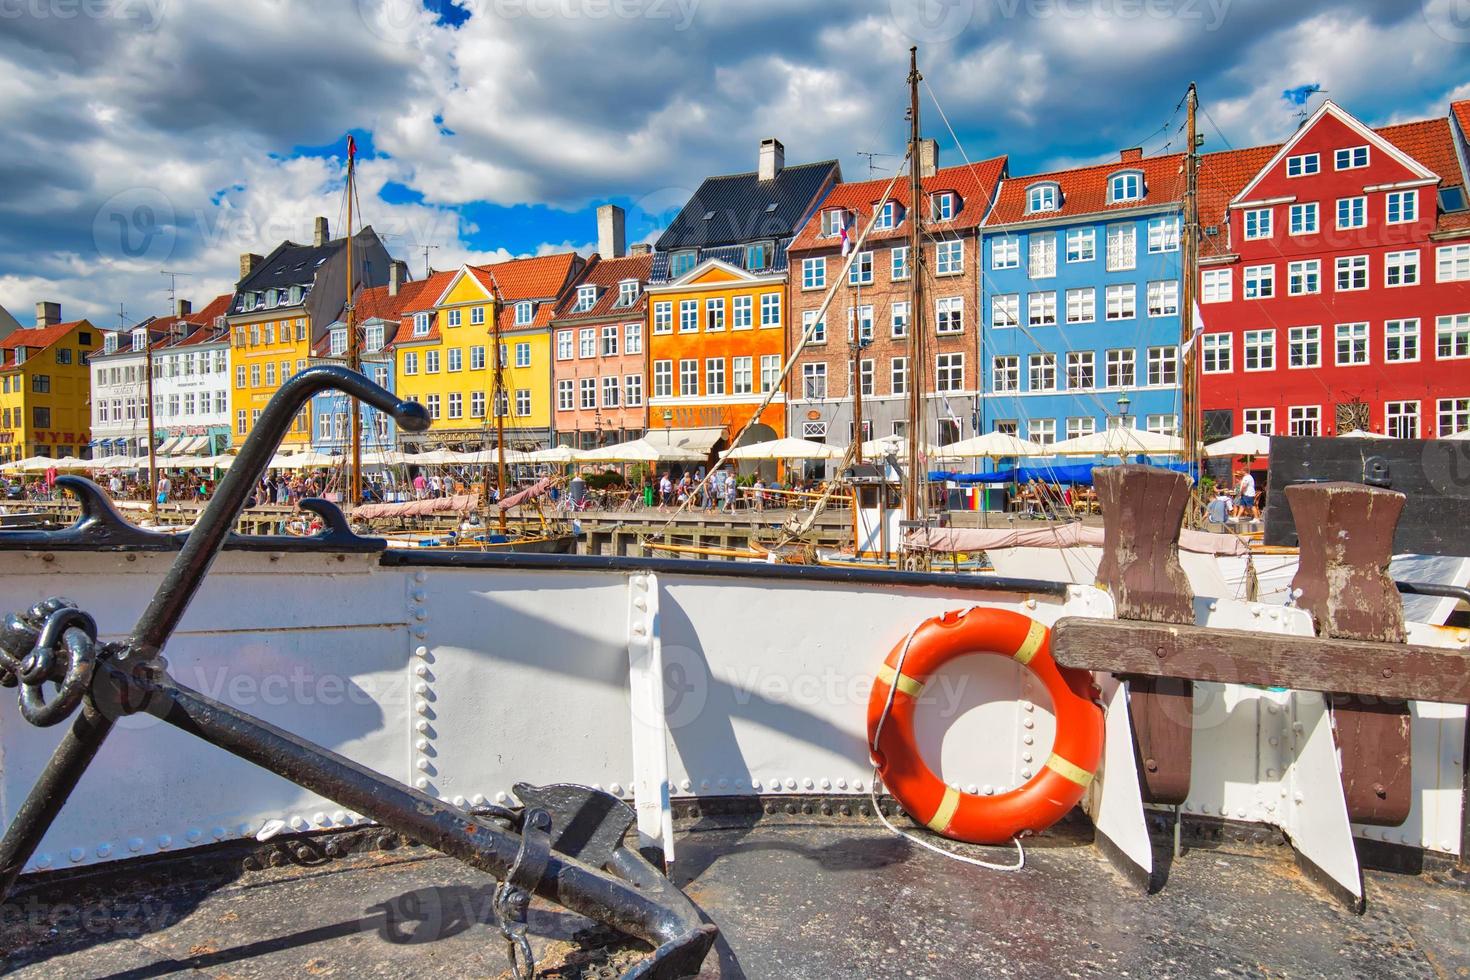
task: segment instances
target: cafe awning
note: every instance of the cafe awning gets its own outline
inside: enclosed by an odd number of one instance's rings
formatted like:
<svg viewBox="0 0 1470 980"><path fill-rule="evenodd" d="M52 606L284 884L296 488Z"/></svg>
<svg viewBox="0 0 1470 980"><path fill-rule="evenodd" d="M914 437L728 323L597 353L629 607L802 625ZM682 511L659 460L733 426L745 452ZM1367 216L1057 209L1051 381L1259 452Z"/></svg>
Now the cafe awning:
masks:
<svg viewBox="0 0 1470 980"><path fill-rule="evenodd" d="M642 440L660 449L669 448L681 450L707 456L712 449L726 434L726 429L720 425L716 427L649 429Z"/></svg>

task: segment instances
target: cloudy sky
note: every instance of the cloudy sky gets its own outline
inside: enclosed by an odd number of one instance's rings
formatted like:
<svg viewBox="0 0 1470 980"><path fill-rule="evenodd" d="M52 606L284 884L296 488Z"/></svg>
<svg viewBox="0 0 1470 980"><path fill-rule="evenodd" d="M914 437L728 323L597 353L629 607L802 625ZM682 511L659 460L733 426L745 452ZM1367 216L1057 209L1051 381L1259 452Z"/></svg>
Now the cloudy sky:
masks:
<svg viewBox="0 0 1470 980"><path fill-rule="evenodd" d="M179 293L200 303L233 287L240 251L266 252L283 238L308 240L314 214L342 226L343 134L354 133L361 148L359 192L364 215L421 276L426 245L435 268L547 250L592 248L595 205L611 200L628 208L630 240L651 237L707 174L753 169L761 137L781 137L790 163L837 157L849 179L870 173L864 152L897 153L905 136L907 48L917 42L928 85L922 115L947 164L971 159L1008 152L1013 175L1102 158L1141 142L1150 152L1181 147L1176 108L1189 80L1199 82L1208 150L1278 140L1292 130L1299 109L1283 93L1313 86L1374 124L1443 114L1450 99L1470 97L1470 4L1458 0L479 0L0 0L0 303L28 322L37 299L60 300L65 314L112 326L122 303L130 322L167 308L166 269L185 273ZM872 165L890 173L897 158L877 156Z"/></svg>

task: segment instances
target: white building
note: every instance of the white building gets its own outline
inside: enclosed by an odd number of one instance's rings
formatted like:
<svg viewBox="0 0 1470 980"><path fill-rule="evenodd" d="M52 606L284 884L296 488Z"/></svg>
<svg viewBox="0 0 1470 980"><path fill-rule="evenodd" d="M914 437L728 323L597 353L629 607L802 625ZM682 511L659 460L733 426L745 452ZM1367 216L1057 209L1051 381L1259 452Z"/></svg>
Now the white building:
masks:
<svg viewBox="0 0 1470 980"><path fill-rule="evenodd" d="M103 346L90 354L92 457L97 458L119 454L137 456L147 453L148 435L146 412L146 373L147 343L162 336L153 329L159 321L155 318L128 330L102 330Z"/></svg>
<svg viewBox="0 0 1470 980"><path fill-rule="evenodd" d="M148 451L147 388L148 343L152 344L155 447L160 454L210 456L229 447L229 345L223 318L230 296L224 295L195 315L187 301L180 301L174 315L147 321L127 331L103 331L103 347L91 357L93 455L143 455Z"/></svg>

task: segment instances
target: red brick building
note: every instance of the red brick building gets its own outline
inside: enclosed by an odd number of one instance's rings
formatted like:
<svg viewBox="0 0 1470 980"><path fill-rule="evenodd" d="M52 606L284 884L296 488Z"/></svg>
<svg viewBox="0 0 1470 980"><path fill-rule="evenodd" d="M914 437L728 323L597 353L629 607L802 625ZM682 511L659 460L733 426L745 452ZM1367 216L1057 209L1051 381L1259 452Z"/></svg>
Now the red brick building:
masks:
<svg viewBox="0 0 1470 980"><path fill-rule="evenodd" d="M1467 208L1465 167L1470 102L1455 103L1448 117L1372 129L1328 101L1282 146L1205 156L1201 169L1200 381L1207 440L1248 431L1264 434L1330 436L1361 429L1397 437L1434 438L1470 428L1470 212Z"/></svg>
<svg viewBox="0 0 1470 980"><path fill-rule="evenodd" d="M909 253L912 214L907 176L893 182L888 201L828 311L822 328L800 357L788 383L789 434L845 446L853 439L853 363L860 355L865 439L906 432L908 390L914 370L908 352L911 263ZM1006 174L1006 157L938 170L934 141L924 141L920 162L924 213L924 325L929 334L929 356L924 366L929 438L948 443L972 435L980 367L981 289L980 227L995 200L997 187ZM875 215L890 179L838 183L799 230L789 249L791 312L788 324L788 349L794 350L844 264L840 233L847 226L854 241Z"/></svg>

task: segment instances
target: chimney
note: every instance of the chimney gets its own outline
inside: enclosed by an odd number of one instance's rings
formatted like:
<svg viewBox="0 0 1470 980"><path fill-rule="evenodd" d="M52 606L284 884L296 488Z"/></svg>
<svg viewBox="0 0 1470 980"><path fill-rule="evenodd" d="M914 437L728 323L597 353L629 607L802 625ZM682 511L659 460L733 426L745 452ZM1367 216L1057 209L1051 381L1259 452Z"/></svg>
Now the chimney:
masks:
<svg viewBox="0 0 1470 980"><path fill-rule="evenodd" d="M319 247L327 244L330 240L328 219L323 216L317 216L314 221L314 235L313 244Z"/></svg>
<svg viewBox="0 0 1470 980"><path fill-rule="evenodd" d="M181 299L176 300L175 316L181 318L188 317L192 312L192 305L189 300Z"/></svg>
<svg viewBox="0 0 1470 980"><path fill-rule="evenodd" d="M407 278L407 263L401 260L393 260L390 264L389 271L388 292L390 296L397 296L403 284Z"/></svg>
<svg viewBox="0 0 1470 980"><path fill-rule="evenodd" d="M42 301L36 304L36 327L43 327L57 324L61 322L61 308L59 303Z"/></svg>
<svg viewBox="0 0 1470 980"><path fill-rule="evenodd" d="M922 178L934 177L938 168L938 151L937 140L930 138L921 140L919 146L919 156L920 174Z"/></svg>
<svg viewBox="0 0 1470 980"><path fill-rule="evenodd" d="M245 279L258 267L263 263L264 260L262 255L251 253L241 253L239 262L240 282Z"/></svg>
<svg viewBox="0 0 1470 980"><path fill-rule="evenodd" d="M604 259L619 258L626 254L625 233L625 212L621 207L607 203L597 208L598 248L599 255Z"/></svg>
<svg viewBox="0 0 1470 980"><path fill-rule="evenodd" d="M758 179L762 181L773 180L784 167L784 146L778 139L768 138L761 141L759 155Z"/></svg>
<svg viewBox="0 0 1470 980"><path fill-rule="evenodd" d="M1141 147L1134 147L1120 150L1120 162L1135 162L1141 160L1143 156L1143 152Z"/></svg>
<svg viewBox="0 0 1470 980"><path fill-rule="evenodd" d="M653 248L651 243L643 242L632 245L629 250L629 254L635 256L640 256L652 254Z"/></svg>

